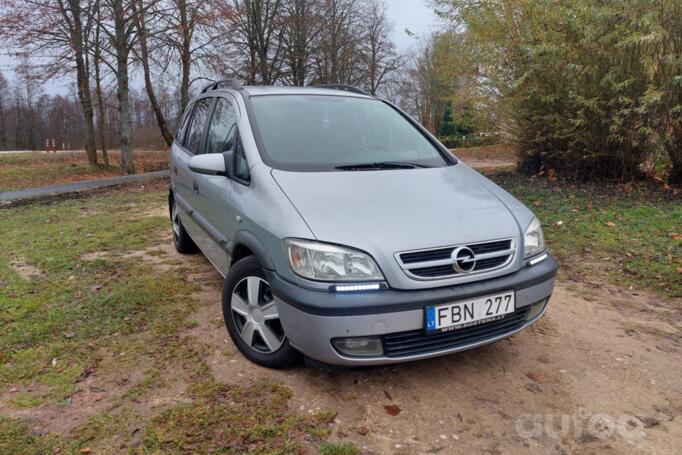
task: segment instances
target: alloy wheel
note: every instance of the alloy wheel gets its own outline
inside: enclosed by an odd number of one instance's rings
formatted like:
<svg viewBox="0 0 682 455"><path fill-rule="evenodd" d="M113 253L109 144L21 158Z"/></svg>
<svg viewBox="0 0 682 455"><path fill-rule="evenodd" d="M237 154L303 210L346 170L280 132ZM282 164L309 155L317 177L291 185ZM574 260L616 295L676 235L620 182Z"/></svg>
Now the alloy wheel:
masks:
<svg viewBox="0 0 682 455"><path fill-rule="evenodd" d="M177 206L174 202L173 204L171 214L172 226L173 236L175 241L177 242L180 235L180 227L179 216Z"/></svg>
<svg viewBox="0 0 682 455"><path fill-rule="evenodd" d="M251 349L263 353L271 353L277 351L285 341L285 335L279 317L276 306L269 284L263 279L257 276L248 276L239 281L233 291L231 298L231 313L237 329L241 338Z"/></svg>

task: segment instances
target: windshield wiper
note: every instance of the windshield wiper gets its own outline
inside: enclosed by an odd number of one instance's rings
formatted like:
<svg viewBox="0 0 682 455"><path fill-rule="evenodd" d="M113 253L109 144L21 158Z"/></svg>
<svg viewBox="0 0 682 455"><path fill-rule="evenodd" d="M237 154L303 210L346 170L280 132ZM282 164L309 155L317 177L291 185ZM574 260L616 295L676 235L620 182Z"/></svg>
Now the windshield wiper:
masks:
<svg viewBox="0 0 682 455"><path fill-rule="evenodd" d="M383 162L367 163L356 164L352 164L336 166L335 169L340 170L377 170L400 169L426 168L430 166L420 164L407 162L400 162L387 161Z"/></svg>

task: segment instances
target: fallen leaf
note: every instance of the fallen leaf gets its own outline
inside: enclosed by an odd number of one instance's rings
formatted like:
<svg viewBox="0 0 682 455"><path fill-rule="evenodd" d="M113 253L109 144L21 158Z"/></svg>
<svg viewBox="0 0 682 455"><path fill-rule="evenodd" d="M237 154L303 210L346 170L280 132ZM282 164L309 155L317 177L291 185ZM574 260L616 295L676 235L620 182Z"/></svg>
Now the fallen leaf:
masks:
<svg viewBox="0 0 682 455"><path fill-rule="evenodd" d="M401 412L401 408L397 405L384 405L384 408L387 414L392 416L396 416Z"/></svg>
<svg viewBox="0 0 682 455"><path fill-rule="evenodd" d="M92 286L91 289L92 292L97 292L103 288L103 285L99 284Z"/></svg>
<svg viewBox="0 0 682 455"><path fill-rule="evenodd" d="M614 222L608 221L610 222L606 222L605 225L609 227L616 227L616 224Z"/></svg>
<svg viewBox="0 0 682 455"><path fill-rule="evenodd" d="M588 432L588 433L583 434L580 439L581 442L584 443L589 443L594 442L599 440L599 438L592 434Z"/></svg>
<svg viewBox="0 0 682 455"><path fill-rule="evenodd" d="M678 233L671 233L670 236L672 239L677 240L682 238L682 235Z"/></svg>
<svg viewBox="0 0 682 455"><path fill-rule="evenodd" d="M678 267L677 269L677 273L682 275L682 267Z"/></svg>
<svg viewBox="0 0 682 455"><path fill-rule="evenodd" d="M542 392L543 388L539 385L534 383L529 383L525 385L526 390L536 393L541 392Z"/></svg>
<svg viewBox="0 0 682 455"><path fill-rule="evenodd" d="M541 384L548 382L548 378L543 373L535 372L528 372L526 375L527 377L536 383Z"/></svg>
<svg viewBox="0 0 682 455"><path fill-rule="evenodd" d="M79 453L87 454L92 452L92 449L88 447L80 449Z"/></svg>
<svg viewBox="0 0 682 455"><path fill-rule="evenodd" d="M656 426L660 424L659 420L653 417L643 416L636 416L643 424L645 428L650 428L654 426Z"/></svg>
<svg viewBox="0 0 682 455"><path fill-rule="evenodd" d="M79 399L80 402L85 403L93 403L98 402L102 400L108 396L105 392L95 392L93 393L86 393L82 395Z"/></svg>
<svg viewBox="0 0 682 455"><path fill-rule="evenodd" d="M75 337L75 333L73 332L68 332L64 335L67 339L71 339Z"/></svg>

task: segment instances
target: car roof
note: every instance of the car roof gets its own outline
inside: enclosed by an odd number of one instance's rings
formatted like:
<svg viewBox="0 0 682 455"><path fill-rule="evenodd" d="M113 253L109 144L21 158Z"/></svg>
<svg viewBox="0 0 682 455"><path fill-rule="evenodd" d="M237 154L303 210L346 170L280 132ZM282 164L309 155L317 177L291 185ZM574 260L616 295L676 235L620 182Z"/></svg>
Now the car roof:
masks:
<svg viewBox="0 0 682 455"><path fill-rule="evenodd" d="M246 92L250 96L279 95L316 95L339 96L361 98L373 98L372 96L343 90L319 87L278 86L243 86L242 90ZM233 89L226 87L207 92L233 91Z"/></svg>

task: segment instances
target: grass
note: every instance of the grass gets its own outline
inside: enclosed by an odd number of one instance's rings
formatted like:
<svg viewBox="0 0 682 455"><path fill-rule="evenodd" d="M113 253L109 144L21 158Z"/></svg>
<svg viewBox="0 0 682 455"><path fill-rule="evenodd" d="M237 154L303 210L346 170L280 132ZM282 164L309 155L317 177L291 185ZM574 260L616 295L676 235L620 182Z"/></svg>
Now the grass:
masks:
<svg viewBox="0 0 682 455"><path fill-rule="evenodd" d="M606 276L612 283L622 286L649 287L663 296L682 297L682 192L656 183L575 185L542 179L527 178L514 173L495 173L488 176L529 206L542 221L548 245L551 251L561 262L564 273L585 277Z"/></svg>
<svg viewBox="0 0 682 455"><path fill-rule="evenodd" d="M42 402L63 400L74 391L74 381L94 359L99 348L128 344L124 337L147 331L160 335L172 331L175 317L188 313L189 308L177 302L177 296L188 296L193 287L178 280L176 274L155 272L149 264L122 259L87 261L80 259L86 253L96 251L124 251L144 248L160 242L167 223L163 217L140 217L140 211L131 210L131 205L140 208L159 199L163 194L139 191L134 193L120 194L94 199L70 201L45 206L37 204L1 211L6 232L0 239L0 248L7 253L0 258L0 318L5 329L0 339L0 362L5 365L0 372L0 386L25 385L36 381L42 384ZM40 276L27 279L16 272L12 265L16 261L28 263L42 272Z"/></svg>
<svg viewBox="0 0 682 455"><path fill-rule="evenodd" d="M49 154L43 152L25 153L6 153L0 154L0 192L13 191L33 187L46 186L77 181L111 177L121 175L121 171L118 163L120 154L115 151L110 153L110 165L106 166L102 164L96 167L90 166L84 153L80 152ZM147 172L168 169L168 157L167 152L159 151L137 151L135 155L135 163L138 172Z"/></svg>
<svg viewBox="0 0 682 455"><path fill-rule="evenodd" d="M329 442L321 445L319 449L320 455L356 455L358 451L357 447L353 443L347 442Z"/></svg>
<svg viewBox="0 0 682 455"><path fill-rule="evenodd" d="M164 215L149 215L148 209L165 206L166 183L47 204L36 203L0 210L2 226L0 266L0 404L8 409L23 410L51 409L55 420L74 398L90 392L89 378L94 377L107 393L107 406L93 407L94 413L66 434L34 435L28 422L7 415L0 417L0 453L77 453L84 449L100 452L124 446L139 453L235 452L247 450L259 453L291 453L326 439L328 422L312 416L300 417L288 410L289 390L279 384L258 383L238 388L216 383L205 361L211 354L211 348L187 332L193 325L189 318L201 303L192 297L198 286L186 278L193 265L170 258L159 246L168 242L168 218ZM145 403L163 389L185 383L169 405L151 411ZM126 256L129 252L147 249L150 257L172 265L161 271L148 261ZM28 264L41 273L28 278L15 269L16 263Z"/></svg>
<svg viewBox="0 0 682 455"><path fill-rule="evenodd" d="M198 286L186 278L196 265L168 257L161 246L168 242L168 217L148 210L165 206L166 183L98 193L94 196L49 203L37 203L0 209L3 231L0 240L0 344L0 408L31 415L51 408L57 421L73 399L88 391L89 378L105 381L121 380L119 395L109 395L105 406L98 406L69 432L42 435L32 432L31 422L7 414L0 417L0 453L65 453L123 451L138 453L297 453L311 448L323 454L357 454L355 446L346 442L325 442L330 435L329 423L335 413L322 411L314 415L299 415L290 409L291 392L279 383L249 382L236 386L216 382L206 361L216 349L191 334L191 316L202 303L193 297ZM549 247L562 263L562 273L598 280L605 278L624 286L646 286L665 296L682 295L678 269L681 252L682 203L674 190L650 185L573 186L547 180L529 179L510 173L496 173L490 177L529 205L544 222ZM151 261L125 255L143 249L167 267L159 269ZM166 389L174 399L162 406L153 408L149 403ZM22 275L19 263L34 267L34 276Z"/></svg>
<svg viewBox="0 0 682 455"><path fill-rule="evenodd" d="M302 452L304 446L302 442L316 426L310 418L288 413L288 402L291 396L290 390L276 383L262 382L247 386L229 386L209 380L198 384L190 391L194 400L190 403L175 406L152 419L145 432L142 453L238 453L285 454ZM205 438L204 434L212 434L213 438Z"/></svg>

